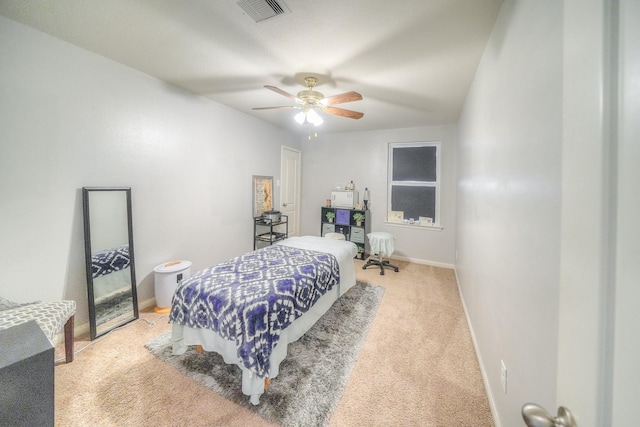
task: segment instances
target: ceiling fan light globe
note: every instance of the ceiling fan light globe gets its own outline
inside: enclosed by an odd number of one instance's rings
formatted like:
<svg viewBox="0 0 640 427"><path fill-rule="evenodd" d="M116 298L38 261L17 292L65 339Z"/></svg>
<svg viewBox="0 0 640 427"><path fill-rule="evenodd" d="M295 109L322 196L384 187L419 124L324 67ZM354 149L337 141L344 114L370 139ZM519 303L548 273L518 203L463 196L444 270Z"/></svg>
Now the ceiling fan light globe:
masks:
<svg viewBox="0 0 640 427"><path fill-rule="evenodd" d="M306 120L306 116L305 112L301 111L294 116L294 120L299 124L304 124L304 123Z"/></svg>
<svg viewBox="0 0 640 427"><path fill-rule="evenodd" d="M321 116L314 110L310 110L307 114L307 120L315 126L320 126L323 122L323 120Z"/></svg>

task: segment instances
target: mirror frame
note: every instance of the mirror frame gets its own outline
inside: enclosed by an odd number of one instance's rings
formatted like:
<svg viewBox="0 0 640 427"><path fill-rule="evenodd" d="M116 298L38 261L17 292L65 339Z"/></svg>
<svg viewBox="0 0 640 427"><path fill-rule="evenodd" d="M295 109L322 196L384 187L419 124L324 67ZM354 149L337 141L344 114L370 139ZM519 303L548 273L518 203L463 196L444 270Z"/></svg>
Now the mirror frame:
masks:
<svg viewBox="0 0 640 427"><path fill-rule="evenodd" d="M89 306L90 335L91 341L113 330L139 318L139 313L137 293L137 283L135 277L134 246L133 245L133 229L131 201L131 187L82 187L83 199L83 206L85 249L86 274ZM92 271L91 221L90 216L90 211L89 196L91 192L107 192L109 191L120 191L125 192L126 198L127 231L128 237L130 264L130 275L133 309L133 317L124 319L99 333L97 331L97 322L93 276Z"/></svg>

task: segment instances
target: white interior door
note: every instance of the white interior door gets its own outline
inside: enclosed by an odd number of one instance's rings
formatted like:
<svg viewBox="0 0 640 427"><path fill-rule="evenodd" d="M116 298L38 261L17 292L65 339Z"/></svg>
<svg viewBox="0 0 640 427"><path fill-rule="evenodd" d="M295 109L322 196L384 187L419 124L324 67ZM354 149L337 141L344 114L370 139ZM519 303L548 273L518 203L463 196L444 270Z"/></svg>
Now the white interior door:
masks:
<svg viewBox="0 0 640 427"><path fill-rule="evenodd" d="M282 213L288 216L289 225L288 226L289 236L299 236L300 201L300 189L301 173L300 169L301 161L301 155L300 151L292 148L283 146L281 150L281 205L280 209Z"/></svg>
<svg viewBox="0 0 640 427"><path fill-rule="evenodd" d="M564 118L562 235L557 404L566 406L573 412L579 427L622 426L637 425L637 398L640 381L640 342L638 336L640 288L637 284L640 273L640 228L638 224L640 201L638 197L640 152L639 146L640 124L637 119L640 108L640 86L636 83L640 64L640 31L636 21L640 11L640 1L585 2L578 0L567 0L564 4L565 39Z"/></svg>
<svg viewBox="0 0 640 427"><path fill-rule="evenodd" d="M615 294L613 350L611 421L612 426L638 425L638 396L640 388L640 344L637 327L640 323L640 311L637 306L640 299L640 226L638 221L640 214L640 123L640 29L637 22L640 18L640 0L620 0L619 5L619 78L617 92L619 96L618 109L618 142L616 147L617 159L616 193L614 198L617 209L614 221L616 230L614 275L615 279Z"/></svg>

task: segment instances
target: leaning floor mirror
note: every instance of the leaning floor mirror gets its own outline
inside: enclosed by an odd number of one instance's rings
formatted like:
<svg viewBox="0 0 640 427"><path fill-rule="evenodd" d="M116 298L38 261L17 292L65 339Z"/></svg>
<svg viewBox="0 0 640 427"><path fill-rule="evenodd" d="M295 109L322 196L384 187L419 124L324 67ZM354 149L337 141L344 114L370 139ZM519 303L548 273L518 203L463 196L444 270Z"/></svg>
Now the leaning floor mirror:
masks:
<svg viewBox="0 0 640 427"><path fill-rule="evenodd" d="M83 203L86 269L89 305L90 336L92 340L139 317L135 273L131 205L131 187L82 187Z"/></svg>

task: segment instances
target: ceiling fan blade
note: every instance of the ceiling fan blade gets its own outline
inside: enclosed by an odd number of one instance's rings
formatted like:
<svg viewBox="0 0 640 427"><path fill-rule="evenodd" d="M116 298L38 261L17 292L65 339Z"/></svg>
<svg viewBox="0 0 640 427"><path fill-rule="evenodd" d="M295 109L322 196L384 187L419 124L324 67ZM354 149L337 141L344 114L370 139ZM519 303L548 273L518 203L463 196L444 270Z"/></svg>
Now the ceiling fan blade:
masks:
<svg viewBox="0 0 640 427"><path fill-rule="evenodd" d="M284 96L296 102L297 102L301 103L302 101L300 99L293 95L277 87L268 85L265 85L264 87Z"/></svg>
<svg viewBox="0 0 640 427"><path fill-rule="evenodd" d="M321 103L328 106L338 104L356 101L362 100L362 95L356 92L352 91L341 94L332 96L322 99Z"/></svg>
<svg viewBox="0 0 640 427"><path fill-rule="evenodd" d="M278 109L286 109L299 108L295 106L272 106L270 107L255 107L251 109L254 110L259 110Z"/></svg>
<svg viewBox="0 0 640 427"><path fill-rule="evenodd" d="M345 109L334 107L326 107L321 110L325 113L353 119L361 119L364 115L363 113Z"/></svg>

